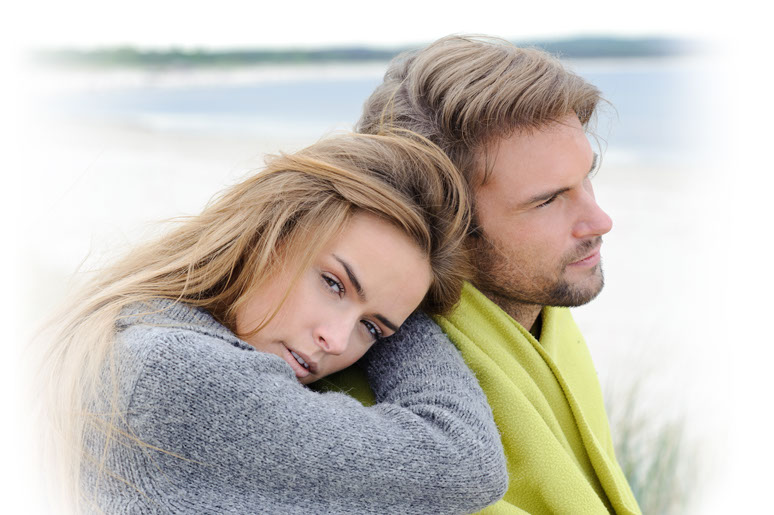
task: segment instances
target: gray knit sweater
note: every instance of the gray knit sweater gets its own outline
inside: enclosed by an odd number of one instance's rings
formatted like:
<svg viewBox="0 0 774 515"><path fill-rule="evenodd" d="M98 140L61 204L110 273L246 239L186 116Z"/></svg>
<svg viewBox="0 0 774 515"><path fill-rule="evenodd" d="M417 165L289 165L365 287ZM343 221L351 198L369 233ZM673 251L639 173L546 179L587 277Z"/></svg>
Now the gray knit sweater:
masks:
<svg viewBox="0 0 774 515"><path fill-rule="evenodd" d="M507 473L500 439L484 394L454 347L439 330L429 337L414 330L424 315L415 315L404 324L400 346L389 338L376 344L363 360L378 404L367 408L343 393L315 393L299 383L289 365L275 355L256 351L202 310L161 300L152 307L164 311L148 314L148 305L127 310L117 324L115 367L104 378L117 377L119 416L114 422L124 435L134 435L142 444L119 434L110 444L101 474L93 465L84 465L84 489L94 508L109 513L398 513L402 514L459 513L475 511L501 498L507 487ZM89 431L86 438L87 449L97 457L102 454L106 442L100 431Z"/></svg>

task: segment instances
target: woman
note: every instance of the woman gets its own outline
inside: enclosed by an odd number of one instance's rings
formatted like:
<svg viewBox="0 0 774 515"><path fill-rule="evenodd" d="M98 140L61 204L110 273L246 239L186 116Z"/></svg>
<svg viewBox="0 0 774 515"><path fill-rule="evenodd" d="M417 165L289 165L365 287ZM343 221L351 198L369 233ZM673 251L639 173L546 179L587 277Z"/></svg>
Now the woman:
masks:
<svg viewBox="0 0 774 515"><path fill-rule="evenodd" d="M273 158L262 172L225 192L222 197L165 237L136 250L111 269L102 272L76 301L48 354L55 433L63 436L57 447L82 510L107 512L266 513L446 513L476 511L504 494L506 475L499 438L484 396L458 354L441 333L397 347L388 338L418 305L429 313L441 313L456 303L467 266L461 247L469 220L464 182L442 152L424 141L392 135L365 136L347 135L323 141L300 152ZM368 409L344 394L313 392L302 385L353 364L370 349L364 361L378 404ZM411 319L403 330L411 336Z"/></svg>

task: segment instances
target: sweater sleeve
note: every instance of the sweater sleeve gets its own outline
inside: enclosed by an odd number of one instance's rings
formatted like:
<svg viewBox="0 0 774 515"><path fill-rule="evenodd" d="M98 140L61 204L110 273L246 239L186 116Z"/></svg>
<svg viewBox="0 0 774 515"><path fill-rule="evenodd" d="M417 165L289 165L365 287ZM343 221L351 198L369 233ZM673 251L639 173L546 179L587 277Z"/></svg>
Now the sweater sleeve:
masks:
<svg viewBox="0 0 774 515"><path fill-rule="evenodd" d="M133 433L151 449L157 449L154 464L190 498L251 494L255 500L288 513L298 511L352 513L458 513L475 511L501 498L507 487L507 475L500 438L482 390L454 347L432 321L422 314L411 317L397 335L375 344L364 361L378 404L368 408L342 393L316 393L298 383L290 367L280 357L260 352L222 352L222 342L215 346L206 335L185 336L169 333L153 346L133 390L127 421ZM220 500L211 506L225 506Z"/></svg>

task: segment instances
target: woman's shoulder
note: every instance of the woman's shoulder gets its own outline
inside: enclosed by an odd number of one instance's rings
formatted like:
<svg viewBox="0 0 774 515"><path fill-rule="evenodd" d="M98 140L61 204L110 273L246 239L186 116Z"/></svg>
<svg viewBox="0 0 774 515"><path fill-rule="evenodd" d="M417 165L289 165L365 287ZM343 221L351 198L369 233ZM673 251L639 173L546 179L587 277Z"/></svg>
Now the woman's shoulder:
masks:
<svg viewBox="0 0 774 515"><path fill-rule="evenodd" d="M143 345L141 343L152 343L163 337L195 338L228 344L237 349L253 351L254 349L219 322L205 309L169 299L156 299L151 301L133 303L123 308L116 321L116 331L120 341L125 344Z"/></svg>
<svg viewBox="0 0 774 515"><path fill-rule="evenodd" d="M116 323L116 355L112 357L113 367L124 384L124 388L133 391L132 397L137 398L137 388L142 389L141 397L152 392L152 388L144 388L145 383L163 382L171 387L175 383L193 385L207 377L219 379L214 384L228 388L230 383L241 382L247 377L254 381L260 374L274 374L295 381L292 370L279 357L257 351L240 339L203 309L170 300L156 300L151 302L133 304L123 309Z"/></svg>

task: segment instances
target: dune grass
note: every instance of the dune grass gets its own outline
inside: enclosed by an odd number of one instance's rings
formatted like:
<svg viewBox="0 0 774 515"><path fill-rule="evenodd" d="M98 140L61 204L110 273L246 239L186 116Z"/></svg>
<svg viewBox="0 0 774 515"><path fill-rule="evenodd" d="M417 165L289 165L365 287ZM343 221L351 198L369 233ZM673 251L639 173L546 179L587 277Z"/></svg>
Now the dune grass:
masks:
<svg viewBox="0 0 774 515"><path fill-rule="evenodd" d="M683 514L689 512L693 494L699 482L698 454L696 445L687 438L685 420L681 417L669 417L644 404L643 386L641 382L634 382L628 387L605 398L617 458L637 499L644 514Z"/></svg>

